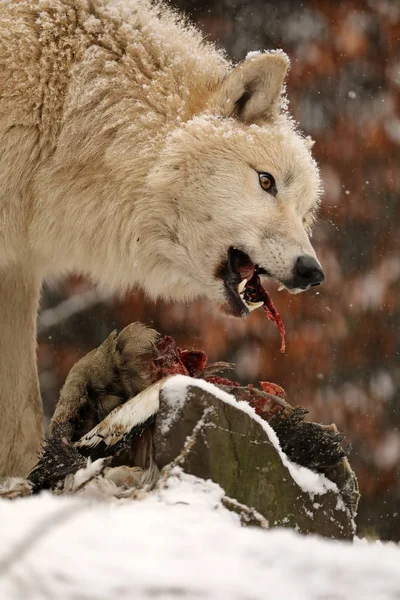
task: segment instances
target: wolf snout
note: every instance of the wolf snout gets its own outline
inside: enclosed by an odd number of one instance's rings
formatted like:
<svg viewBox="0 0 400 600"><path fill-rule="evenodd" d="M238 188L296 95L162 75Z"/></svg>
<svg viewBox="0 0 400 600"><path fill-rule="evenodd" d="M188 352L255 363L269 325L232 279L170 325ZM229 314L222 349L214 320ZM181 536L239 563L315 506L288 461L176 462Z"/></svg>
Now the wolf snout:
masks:
<svg viewBox="0 0 400 600"><path fill-rule="evenodd" d="M293 288L299 288L304 290L322 284L325 278L324 273L320 265L316 259L309 255L303 255L298 257L294 267L294 273L292 283Z"/></svg>

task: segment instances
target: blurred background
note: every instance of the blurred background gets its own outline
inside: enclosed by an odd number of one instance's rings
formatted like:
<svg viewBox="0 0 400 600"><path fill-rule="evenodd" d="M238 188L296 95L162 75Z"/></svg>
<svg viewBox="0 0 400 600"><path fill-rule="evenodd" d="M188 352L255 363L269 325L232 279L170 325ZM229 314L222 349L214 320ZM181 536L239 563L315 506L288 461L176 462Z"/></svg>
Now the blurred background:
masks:
<svg viewBox="0 0 400 600"><path fill-rule="evenodd" d="M272 288L272 297L287 327L287 353L281 356L278 329L266 319L263 311L255 311L247 321L227 319L212 310L204 300L190 305L151 304L139 291L118 299L107 297L79 277L46 286L38 323L40 376L47 418L51 416L60 389L70 368L80 357L103 341L111 331L137 319L175 337L180 346L204 348L210 359L236 362L236 378L244 383L271 380L285 387L290 404L309 407L311 420L337 424L352 445L351 463L357 474L362 494L358 518L358 534L400 541L400 234L400 2L396 0L273 0L176 0L173 4L185 11L209 38L225 49L236 60L242 60L250 50L282 48L290 55L292 63L287 85L291 111L305 132L317 140L313 151L321 167L325 190L322 211L312 240L326 272L326 283L319 289L294 297Z"/></svg>

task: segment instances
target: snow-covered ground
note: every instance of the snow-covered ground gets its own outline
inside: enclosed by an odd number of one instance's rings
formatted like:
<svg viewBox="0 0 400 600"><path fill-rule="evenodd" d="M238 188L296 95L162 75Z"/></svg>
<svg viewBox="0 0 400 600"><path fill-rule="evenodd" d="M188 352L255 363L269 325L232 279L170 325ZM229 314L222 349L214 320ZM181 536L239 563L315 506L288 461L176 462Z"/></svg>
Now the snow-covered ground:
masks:
<svg viewBox="0 0 400 600"><path fill-rule="evenodd" d="M356 541L352 544L301 536L290 530L266 530L242 527L238 516L225 509L220 502L224 492L217 485L199 480L176 469L164 488L142 499L107 502L85 497L54 496L47 493L25 499L0 501L0 600L26 599L77 600L171 599L256 600L344 600L392 600L400 598L400 550L396 545Z"/></svg>

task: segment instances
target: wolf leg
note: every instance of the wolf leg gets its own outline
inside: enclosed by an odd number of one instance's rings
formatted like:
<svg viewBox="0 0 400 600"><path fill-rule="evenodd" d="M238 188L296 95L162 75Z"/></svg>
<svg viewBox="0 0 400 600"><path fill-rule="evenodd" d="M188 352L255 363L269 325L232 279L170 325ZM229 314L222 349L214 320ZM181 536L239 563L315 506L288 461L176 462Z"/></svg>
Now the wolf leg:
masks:
<svg viewBox="0 0 400 600"><path fill-rule="evenodd" d="M43 438L42 423L42 406L39 390L36 361L36 320L40 291L41 279L32 266L27 263L9 266L0 270L0 416L0 476L26 476L37 460Z"/></svg>

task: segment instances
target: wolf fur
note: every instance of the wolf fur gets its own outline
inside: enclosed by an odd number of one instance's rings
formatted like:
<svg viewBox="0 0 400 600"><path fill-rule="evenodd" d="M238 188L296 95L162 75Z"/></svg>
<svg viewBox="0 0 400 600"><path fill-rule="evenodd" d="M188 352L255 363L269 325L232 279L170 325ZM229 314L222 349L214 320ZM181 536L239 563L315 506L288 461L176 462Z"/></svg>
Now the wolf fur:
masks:
<svg viewBox="0 0 400 600"><path fill-rule="evenodd" d="M141 0L0 0L0 335L0 475L25 475L36 461L42 436L42 411L37 379L35 325L41 285L46 277L76 271L119 290L138 284L153 298L161 297L176 301L207 295L217 306L225 303L223 282L215 274L230 245L242 248L278 282L288 279L297 256L304 254L315 256L308 237L321 182L307 140L298 131L282 106L282 92L289 59L281 51L253 55L235 67L213 45L205 43L198 32L164 5ZM275 198L260 188L257 171L272 172L279 192Z"/></svg>

